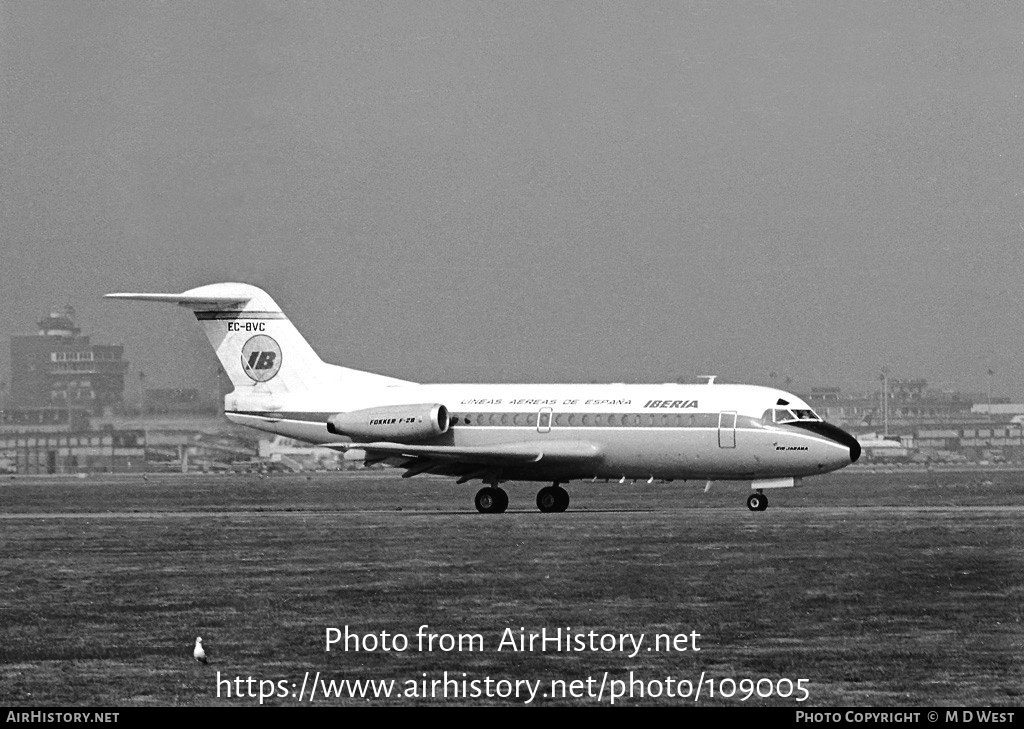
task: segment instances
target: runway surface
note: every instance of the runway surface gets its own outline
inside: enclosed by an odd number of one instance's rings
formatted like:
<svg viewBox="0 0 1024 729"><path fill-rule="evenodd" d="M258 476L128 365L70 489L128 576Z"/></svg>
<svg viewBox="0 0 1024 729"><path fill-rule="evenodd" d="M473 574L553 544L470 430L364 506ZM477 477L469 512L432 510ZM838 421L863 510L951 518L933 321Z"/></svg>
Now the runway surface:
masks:
<svg viewBox="0 0 1024 729"><path fill-rule="evenodd" d="M227 694L217 675L271 681L276 693L261 702L298 706L302 684L322 680L440 680L446 673L468 680L588 681L642 679L646 695L620 698L627 705L695 703L665 692L666 680L707 680L699 704L813 706L1020 705L1024 698L1024 531L1024 475L1014 472L868 474L810 480L804 488L771 494L767 512L749 512L741 486L594 484L570 484L570 512L544 515L532 508L536 485L509 483L510 512L480 515L471 506L476 487L439 479L402 480L393 472L286 476L137 476L17 479L0 482L0 704L24 706L254 705L260 696ZM497 650L505 630L529 636L557 629L638 636L701 634L701 651ZM523 704L516 696L425 696L421 694L373 698L319 694L315 703L344 705ZM407 650L325 650L325 632L332 628L379 638L384 633L414 639ZM423 625L438 634L482 636L482 651L419 651L414 638ZM607 705L609 696L553 694L534 699L540 705ZM768 696L730 694L731 683L764 679L774 687ZM207 667L191 660L192 645L200 634L213 659ZM805 702L777 691L802 678L810 690ZM280 681L296 687L276 696Z"/></svg>
<svg viewBox="0 0 1024 729"><path fill-rule="evenodd" d="M143 519L147 520L193 518L211 519L237 517L295 517L304 518L317 517L333 519L366 515L390 515L398 519L405 517L464 517L476 519L510 518L515 515L533 515L537 510L509 510L503 515L479 515L472 511L404 510L356 509L352 510L291 510L229 509L218 511L152 511L56 512L0 513L0 520L61 519ZM919 513L952 514L968 512L998 514L1023 512L1024 505L1010 506L855 506L843 508L843 513L882 513L890 515ZM677 514L690 518L697 517L703 510L699 508L681 509L648 509L589 509L584 512L572 512L543 518L571 519L578 515L597 514ZM787 512L823 516L837 516L836 509L821 507L789 507Z"/></svg>

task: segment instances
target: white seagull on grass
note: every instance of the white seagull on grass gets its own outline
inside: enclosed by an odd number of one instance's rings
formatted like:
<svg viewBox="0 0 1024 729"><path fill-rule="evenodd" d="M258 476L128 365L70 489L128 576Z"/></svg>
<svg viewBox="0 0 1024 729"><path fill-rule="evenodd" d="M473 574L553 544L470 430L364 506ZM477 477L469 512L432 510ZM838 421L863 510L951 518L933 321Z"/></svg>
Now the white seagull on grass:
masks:
<svg viewBox="0 0 1024 729"><path fill-rule="evenodd" d="M193 654L195 660L200 663L207 664L207 654L202 645L202 638L197 636Z"/></svg>

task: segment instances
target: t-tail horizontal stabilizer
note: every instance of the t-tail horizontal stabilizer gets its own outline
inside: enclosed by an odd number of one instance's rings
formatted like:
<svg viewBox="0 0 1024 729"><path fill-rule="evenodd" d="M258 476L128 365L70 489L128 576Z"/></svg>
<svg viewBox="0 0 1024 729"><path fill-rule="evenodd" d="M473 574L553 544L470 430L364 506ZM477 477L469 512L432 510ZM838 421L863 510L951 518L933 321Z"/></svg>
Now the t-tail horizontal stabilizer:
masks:
<svg viewBox="0 0 1024 729"><path fill-rule="evenodd" d="M194 309L201 309L212 308L216 309L236 307L248 301L250 296L226 295L207 295L203 296L191 295L187 293L179 294L151 293L113 293L105 295L105 298L170 303L174 303Z"/></svg>
<svg viewBox="0 0 1024 729"><path fill-rule="evenodd" d="M205 285L180 293L108 293L105 298L179 304L192 310L202 326L234 388L228 410L302 410L309 397L335 389L409 384L404 381L324 363L272 298L260 288L244 283L225 282ZM290 396L301 396L300 401Z"/></svg>

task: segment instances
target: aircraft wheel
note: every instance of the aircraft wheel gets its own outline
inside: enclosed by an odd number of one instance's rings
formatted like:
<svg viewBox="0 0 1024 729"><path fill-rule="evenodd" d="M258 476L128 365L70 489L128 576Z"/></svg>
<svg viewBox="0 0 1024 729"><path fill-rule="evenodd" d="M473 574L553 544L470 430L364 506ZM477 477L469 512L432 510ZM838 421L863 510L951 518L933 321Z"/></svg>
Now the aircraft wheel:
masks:
<svg viewBox="0 0 1024 729"><path fill-rule="evenodd" d="M552 487L556 495L556 506L554 511L563 512L567 509L570 499L568 492L564 489L560 487Z"/></svg>
<svg viewBox="0 0 1024 729"><path fill-rule="evenodd" d="M560 502L557 490L553 487L544 487L538 492L537 499L537 506L541 512L548 513L559 511L558 507ZM568 500L566 497L566 507Z"/></svg>
<svg viewBox="0 0 1024 729"><path fill-rule="evenodd" d="M747 507L752 511L764 511L768 505L767 497L763 494L759 493L755 493L750 495L747 500Z"/></svg>
<svg viewBox="0 0 1024 729"><path fill-rule="evenodd" d="M493 487L484 487L477 492L474 501L477 510L482 513L501 513L505 511L508 505L508 495L501 489Z"/></svg>

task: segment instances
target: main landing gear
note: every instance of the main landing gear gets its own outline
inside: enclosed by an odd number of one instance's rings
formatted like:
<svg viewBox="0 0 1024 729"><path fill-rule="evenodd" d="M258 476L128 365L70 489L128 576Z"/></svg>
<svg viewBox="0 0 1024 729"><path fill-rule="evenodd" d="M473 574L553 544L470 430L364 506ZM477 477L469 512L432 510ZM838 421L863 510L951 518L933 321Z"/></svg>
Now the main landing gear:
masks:
<svg viewBox="0 0 1024 729"><path fill-rule="evenodd" d="M502 513L506 511L509 501L507 493L497 485L482 487L477 493L474 500L475 508L481 513ZM556 482L551 486L542 488L538 493L536 502L540 511L545 513L560 512L565 512L570 502L569 493Z"/></svg>
<svg viewBox="0 0 1024 729"><path fill-rule="evenodd" d="M764 511L768 505L767 497L761 492L757 492L750 495L747 500L747 507L752 511Z"/></svg>
<svg viewBox="0 0 1024 729"><path fill-rule="evenodd" d="M476 495L474 501L477 510L482 513L502 513L507 509L509 501L507 493L502 489L495 486L488 486L481 489Z"/></svg>
<svg viewBox="0 0 1024 729"><path fill-rule="evenodd" d="M540 511L546 513L566 511L569 504L569 495L565 489L562 488L557 481L552 486L542 488L538 493L536 502Z"/></svg>

